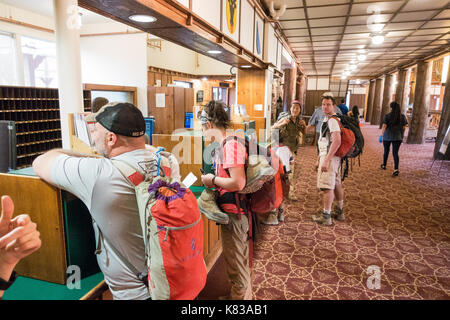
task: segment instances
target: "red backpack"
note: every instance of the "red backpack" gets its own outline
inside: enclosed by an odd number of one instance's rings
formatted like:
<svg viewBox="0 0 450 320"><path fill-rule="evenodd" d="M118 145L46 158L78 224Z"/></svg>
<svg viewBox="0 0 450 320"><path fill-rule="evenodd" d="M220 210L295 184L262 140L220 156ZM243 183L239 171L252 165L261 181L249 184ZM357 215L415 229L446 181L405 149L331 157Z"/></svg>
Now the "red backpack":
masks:
<svg viewBox="0 0 450 320"><path fill-rule="evenodd" d="M203 257L203 223L195 196L188 188L184 188L178 181L167 175L169 172L173 173L179 170L177 161L172 154L158 151L158 177L144 177L132 166L122 161L113 160L113 164L135 188L136 196L145 246L145 252L148 275L141 275L122 255L118 255L124 263L143 281L148 280L148 289L153 300L188 300L196 298L206 284L207 272ZM170 163L170 167L164 165L164 161Z"/></svg>
<svg viewBox="0 0 450 320"><path fill-rule="evenodd" d="M257 184L256 189L246 187L243 191L237 192L241 201L245 200L247 209L256 214L264 214L279 208L283 200L283 195L288 189L288 180L281 160L272 149L263 147L248 139L243 139L236 136L229 136L222 142L222 149L226 142L233 139L245 145L247 155L257 154L264 157L273 169L272 174L260 178L263 183ZM245 169L247 177L247 181L253 179L248 176L248 157L245 164ZM229 202L224 202L219 199L218 203L231 203ZM229 177L229 172L226 168L225 170ZM224 196L230 198L230 196L225 194ZM232 203L236 202L233 197Z"/></svg>
<svg viewBox="0 0 450 320"><path fill-rule="evenodd" d="M341 132L341 144L337 151L336 150L335 156L342 158L346 157L349 154L353 152L353 150L355 143L355 135L351 129L346 128L342 126L340 119L336 116L331 116L338 122Z"/></svg>

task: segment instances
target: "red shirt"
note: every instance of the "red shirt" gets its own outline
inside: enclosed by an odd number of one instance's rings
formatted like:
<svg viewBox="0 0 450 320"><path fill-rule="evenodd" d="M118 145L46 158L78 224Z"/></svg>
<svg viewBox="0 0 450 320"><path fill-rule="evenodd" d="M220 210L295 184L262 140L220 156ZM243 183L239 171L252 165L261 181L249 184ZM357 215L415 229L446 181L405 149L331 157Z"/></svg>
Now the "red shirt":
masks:
<svg viewBox="0 0 450 320"><path fill-rule="evenodd" d="M237 167L244 167L247 159L247 155L245 147L243 144L235 140L230 139L224 144L222 160L220 156L216 156L216 176L221 177L228 178L230 177L225 169ZM231 213L238 213L236 205L232 204L223 204L222 207L223 211ZM216 187L220 195L231 191L218 187ZM244 213L242 209L240 213Z"/></svg>

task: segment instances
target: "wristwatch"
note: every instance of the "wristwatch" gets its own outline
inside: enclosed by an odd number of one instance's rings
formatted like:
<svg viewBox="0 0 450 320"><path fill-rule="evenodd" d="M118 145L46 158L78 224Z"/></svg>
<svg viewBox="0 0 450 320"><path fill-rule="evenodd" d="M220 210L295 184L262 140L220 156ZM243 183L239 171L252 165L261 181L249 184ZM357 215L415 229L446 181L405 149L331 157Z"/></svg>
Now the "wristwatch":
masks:
<svg viewBox="0 0 450 320"><path fill-rule="evenodd" d="M214 186L215 186L215 180L216 176L214 176L211 181Z"/></svg>
<svg viewBox="0 0 450 320"><path fill-rule="evenodd" d="M3 280L5 279L0 278L0 290L6 290L13 284L17 277L17 275L15 271L13 271L11 275L9 280L7 281Z"/></svg>

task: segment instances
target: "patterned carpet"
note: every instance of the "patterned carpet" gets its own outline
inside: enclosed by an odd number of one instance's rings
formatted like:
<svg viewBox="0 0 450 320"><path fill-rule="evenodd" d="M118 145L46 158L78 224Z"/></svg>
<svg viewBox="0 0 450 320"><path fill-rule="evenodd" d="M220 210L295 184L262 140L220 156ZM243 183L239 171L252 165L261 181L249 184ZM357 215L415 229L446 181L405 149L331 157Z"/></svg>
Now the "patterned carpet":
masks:
<svg viewBox="0 0 450 320"><path fill-rule="evenodd" d="M312 171L317 154L314 147L301 148L296 158L296 189L300 202L286 202L286 221L277 226L263 226L259 241L255 244L254 261L254 299L450 299L450 172L448 163L443 165L441 172L437 175L440 163L435 163L430 172L434 143L419 145L402 144L400 151L400 176L392 177L393 161L391 152L386 171L381 170L383 147L378 141L379 130L377 126L364 125L362 129L366 140L366 144L360 167L354 166L344 184L346 221L334 221L332 226L321 226L311 221L310 216L321 209L321 197L316 187L316 174ZM380 272L380 288L372 287L375 274L366 272L369 266L375 266Z"/></svg>

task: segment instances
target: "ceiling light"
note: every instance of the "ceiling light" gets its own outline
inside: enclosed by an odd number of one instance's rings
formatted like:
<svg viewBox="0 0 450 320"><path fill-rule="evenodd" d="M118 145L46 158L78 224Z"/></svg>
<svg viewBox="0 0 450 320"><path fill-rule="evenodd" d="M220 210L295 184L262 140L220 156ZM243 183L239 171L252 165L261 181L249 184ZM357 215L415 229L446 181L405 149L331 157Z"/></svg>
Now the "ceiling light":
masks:
<svg viewBox="0 0 450 320"><path fill-rule="evenodd" d="M380 34L379 34L372 36L372 43L376 45L378 45L384 42L384 36Z"/></svg>
<svg viewBox="0 0 450 320"><path fill-rule="evenodd" d="M208 78L206 77L202 77L201 80L204 81L208 80Z"/></svg>
<svg viewBox="0 0 450 320"><path fill-rule="evenodd" d="M366 59L366 55L362 54L359 54L357 57L358 60L361 61L365 61Z"/></svg>
<svg viewBox="0 0 450 320"><path fill-rule="evenodd" d="M129 19L136 22L149 23L155 22L157 20L155 17L147 15L142 15L136 14L138 15L133 15L129 16Z"/></svg>
<svg viewBox="0 0 450 320"><path fill-rule="evenodd" d="M350 74L350 72L348 71L344 71L343 74L345 76L349 76Z"/></svg>
<svg viewBox="0 0 450 320"><path fill-rule="evenodd" d="M216 50L208 50L207 53L212 54L218 54L222 53L222 51Z"/></svg>
<svg viewBox="0 0 450 320"><path fill-rule="evenodd" d="M350 66L350 70L353 71L357 69L357 66L355 64L351 64Z"/></svg>
<svg viewBox="0 0 450 320"><path fill-rule="evenodd" d="M384 24L380 24L378 23L376 24L371 24L368 26L370 30L374 32L378 32L382 31L383 27L384 29Z"/></svg>
<svg viewBox="0 0 450 320"><path fill-rule="evenodd" d="M343 80L347 79L347 76L346 75L342 75L341 78Z"/></svg>
<svg viewBox="0 0 450 320"><path fill-rule="evenodd" d="M253 66L249 65L242 65L241 68L250 68Z"/></svg>

